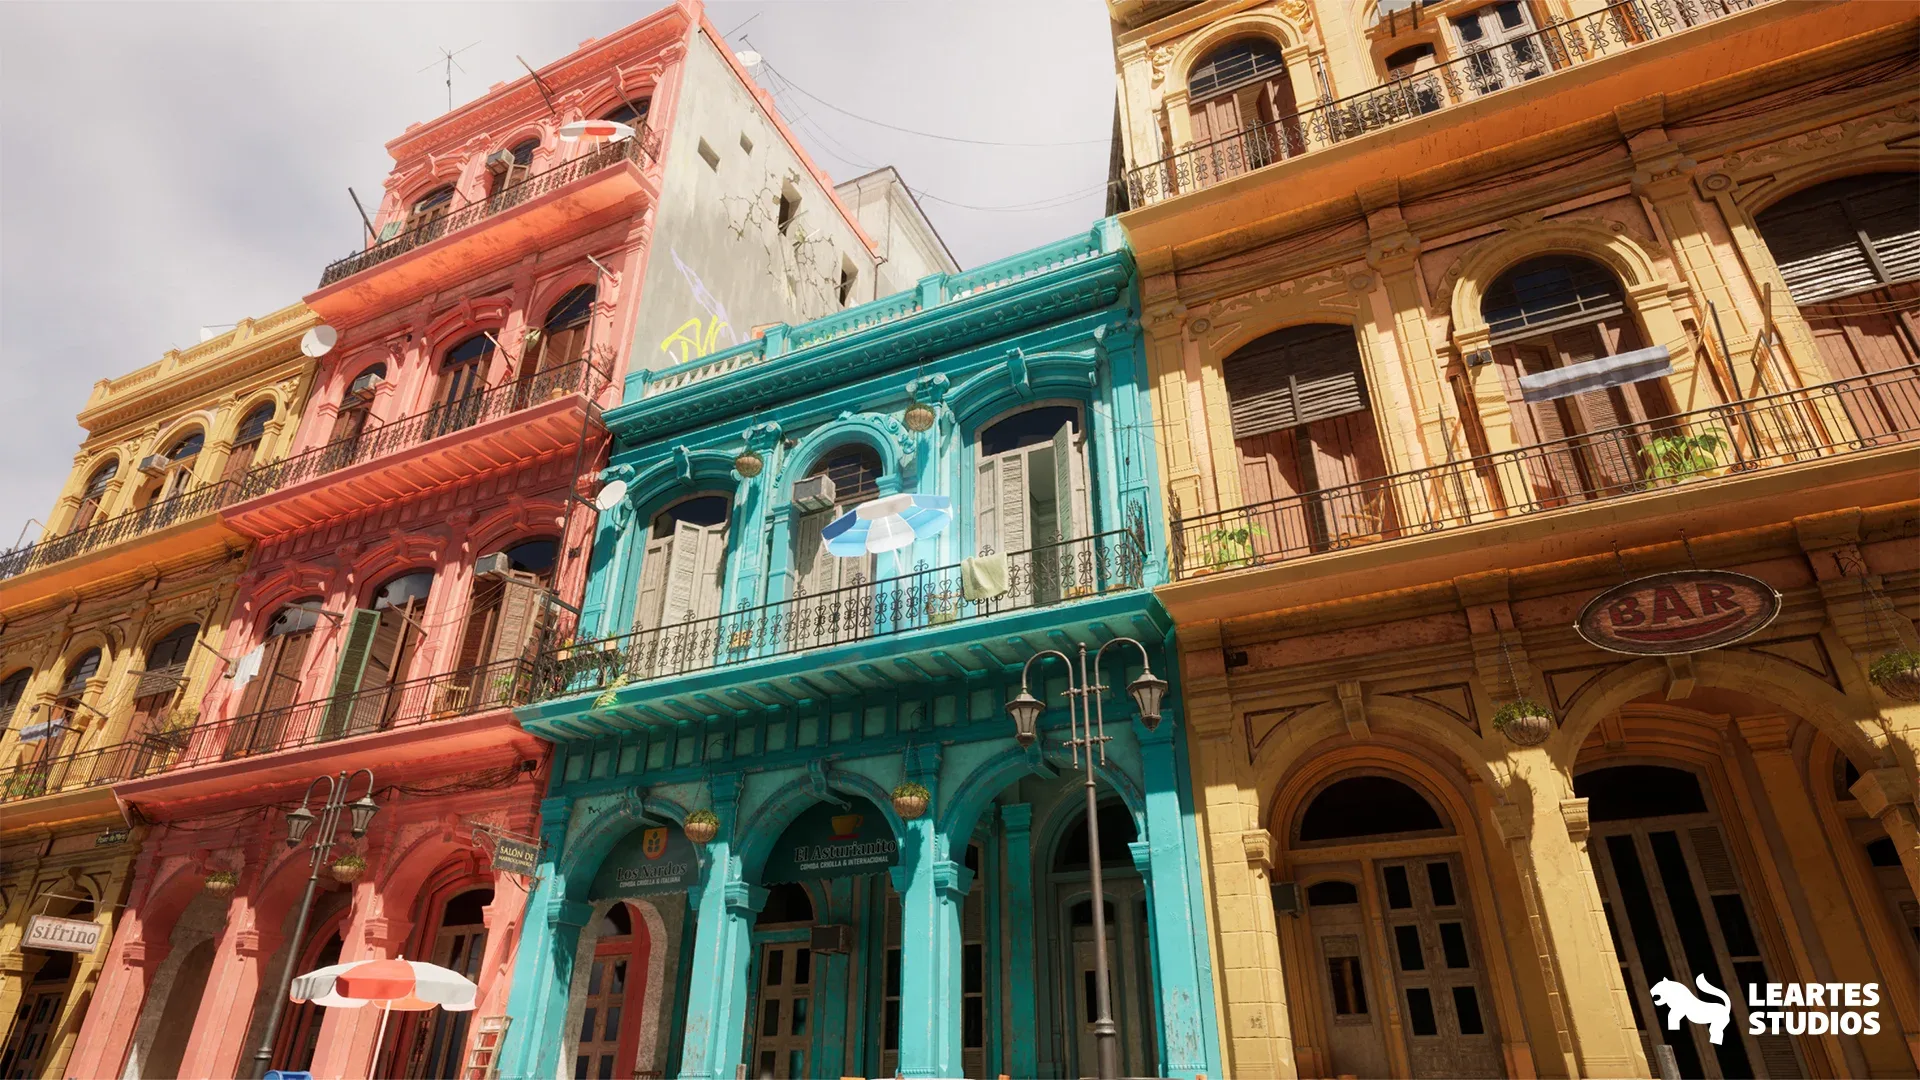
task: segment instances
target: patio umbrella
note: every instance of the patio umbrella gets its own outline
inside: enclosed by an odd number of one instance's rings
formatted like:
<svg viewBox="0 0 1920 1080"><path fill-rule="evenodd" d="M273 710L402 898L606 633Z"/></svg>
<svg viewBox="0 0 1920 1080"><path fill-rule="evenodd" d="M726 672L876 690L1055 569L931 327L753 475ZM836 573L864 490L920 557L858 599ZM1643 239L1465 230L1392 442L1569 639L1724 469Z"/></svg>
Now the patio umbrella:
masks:
<svg viewBox="0 0 1920 1080"><path fill-rule="evenodd" d="M900 494L872 500L845 513L824 527L822 534L828 552L839 557L855 557L870 553L895 551L942 532L952 521L951 499L947 496Z"/></svg>
<svg viewBox="0 0 1920 1080"><path fill-rule="evenodd" d="M459 973L433 964L396 958L331 965L296 977L290 988L290 1000L328 1007L358 1008L372 1003L384 1006L373 1057L376 1064L391 1011L426 1011L437 1007L450 1011L471 1011L476 1007L477 985Z"/></svg>

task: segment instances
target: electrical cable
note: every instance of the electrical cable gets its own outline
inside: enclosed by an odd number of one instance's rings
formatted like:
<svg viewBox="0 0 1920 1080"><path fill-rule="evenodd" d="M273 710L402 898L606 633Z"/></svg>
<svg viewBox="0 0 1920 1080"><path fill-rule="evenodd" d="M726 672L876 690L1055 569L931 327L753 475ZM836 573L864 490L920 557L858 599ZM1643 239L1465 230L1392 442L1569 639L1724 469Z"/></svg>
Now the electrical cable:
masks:
<svg viewBox="0 0 1920 1080"><path fill-rule="evenodd" d="M779 75L783 82L795 91L822 106L856 120L898 132L943 141L969 145L1028 149L1092 145L1105 146L1110 144L1110 139L1076 140L1045 142L1021 142L997 140L983 140L942 134L896 125L855 114L817 96L784 75ZM773 72L778 73L771 63L763 59L762 66Z"/></svg>

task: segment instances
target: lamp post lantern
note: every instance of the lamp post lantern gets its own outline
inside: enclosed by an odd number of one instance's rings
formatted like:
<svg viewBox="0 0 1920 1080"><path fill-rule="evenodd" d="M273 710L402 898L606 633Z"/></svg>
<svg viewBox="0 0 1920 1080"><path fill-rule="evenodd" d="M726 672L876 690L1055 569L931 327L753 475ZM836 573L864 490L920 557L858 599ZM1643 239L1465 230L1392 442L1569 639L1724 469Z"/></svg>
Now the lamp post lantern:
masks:
<svg viewBox="0 0 1920 1080"><path fill-rule="evenodd" d="M290 946L251 1073L256 1080L262 1080L268 1070L274 1046L307 929L321 868L334 844L342 813L348 814L351 837L363 837L378 809L373 800L374 776L371 770L363 767L351 773L325 774L312 779L299 807L287 814L287 848L297 848L318 825L311 848L310 869ZM314 792L325 781L327 792L322 810L316 815L309 807ZM346 799L352 782L364 774L366 786L360 798L350 803Z"/></svg>
<svg viewBox="0 0 1920 1080"><path fill-rule="evenodd" d="M1161 704L1169 683L1153 675L1146 647L1133 638L1117 637L1098 646L1089 667L1087 646L1078 644L1078 680L1075 684L1075 661L1059 650L1044 650L1029 658L1023 667L1020 692L1006 704L1014 723L1016 740L1022 747L1031 746L1038 737L1037 721L1046 704L1028 691L1028 674L1036 661L1055 656L1067 666L1070 731L1065 744L1072 750L1075 767L1084 767L1084 778L1094 944L1097 1017L1092 1026L1097 1050L1097 1076L1102 1080L1115 1080L1119 1074L1118 1034L1111 1008L1103 881L1094 769L1097 750L1100 765L1106 764L1103 695L1110 688L1100 681L1099 664L1107 648L1124 641L1140 651L1143 661L1142 674L1126 686L1148 731L1156 728L1161 720Z"/></svg>

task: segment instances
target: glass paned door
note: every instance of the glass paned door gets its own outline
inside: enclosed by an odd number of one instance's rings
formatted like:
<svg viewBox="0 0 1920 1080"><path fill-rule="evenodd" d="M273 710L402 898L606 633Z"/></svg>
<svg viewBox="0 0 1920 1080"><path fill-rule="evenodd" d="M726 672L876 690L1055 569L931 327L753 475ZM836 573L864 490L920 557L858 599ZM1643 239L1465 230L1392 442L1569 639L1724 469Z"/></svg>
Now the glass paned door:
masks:
<svg viewBox="0 0 1920 1080"><path fill-rule="evenodd" d="M641 974L631 972L629 959L619 956L596 956L590 968L573 1075L575 1080L612 1080L615 1075L628 976Z"/></svg>
<svg viewBox="0 0 1920 1080"><path fill-rule="evenodd" d="M812 954L808 944L795 942L768 942L761 946L759 995L759 1015L754 1018L754 1061L750 1073L761 1080L805 1080L809 1075L809 1051L811 1042Z"/></svg>
<svg viewBox="0 0 1920 1080"><path fill-rule="evenodd" d="M1381 863L1379 868L1385 932L1385 951L1394 974L1412 1074L1417 1077L1500 1076L1506 1074L1474 927L1466 902L1466 882L1456 857L1448 855Z"/></svg>
<svg viewBox="0 0 1920 1080"><path fill-rule="evenodd" d="M63 984L55 990L32 991L25 995L18 1010L4 1061L0 1061L6 1077L39 1076L66 996L67 987Z"/></svg>

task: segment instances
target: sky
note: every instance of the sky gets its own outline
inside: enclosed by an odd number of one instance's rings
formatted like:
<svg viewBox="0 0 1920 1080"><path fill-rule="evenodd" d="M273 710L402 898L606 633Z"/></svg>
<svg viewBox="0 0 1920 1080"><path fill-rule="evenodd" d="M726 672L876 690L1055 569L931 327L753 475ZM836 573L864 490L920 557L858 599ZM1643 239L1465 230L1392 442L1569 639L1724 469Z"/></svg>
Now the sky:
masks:
<svg viewBox="0 0 1920 1080"><path fill-rule="evenodd" d="M347 187L373 206L392 162L383 144L448 108L442 49L457 51L451 96L458 106L523 73L516 55L538 68L665 5L658 3L69 3L0 3L0 369L0 462L0 550L33 539L67 477L84 433L74 419L96 381L132 371L201 341L201 329L273 312L315 288L323 265L356 249L360 226ZM839 182L886 163L897 167L964 269L1084 230L1101 214L1114 102L1110 33L1100 0L777 0L708 3L708 17L733 46L765 57L756 73L817 163Z"/></svg>

